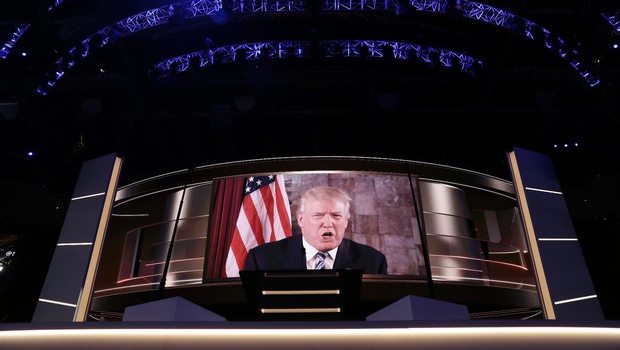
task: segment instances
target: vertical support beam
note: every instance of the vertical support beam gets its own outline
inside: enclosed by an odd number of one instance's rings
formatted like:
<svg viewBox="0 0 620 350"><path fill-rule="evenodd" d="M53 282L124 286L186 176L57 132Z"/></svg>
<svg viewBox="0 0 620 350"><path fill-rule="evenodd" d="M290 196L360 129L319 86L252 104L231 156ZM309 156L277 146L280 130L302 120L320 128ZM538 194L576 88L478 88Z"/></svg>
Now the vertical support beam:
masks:
<svg viewBox="0 0 620 350"><path fill-rule="evenodd" d="M84 163L82 167L60 235L32 321L37 322L53 322L86 321L94 284L94 280L117 187L122 161L116 154L111 154Z"/></svg>
<svg viewBox="0 0 620 350"><path fill-rule="evenodd" d="M538 285L543 311L546 319L552 320L581 319L592 319L603 320L604 316L594 289L562 192L549 156L522 149L516 148L508 153L508 157L528 243Z"/></svg>

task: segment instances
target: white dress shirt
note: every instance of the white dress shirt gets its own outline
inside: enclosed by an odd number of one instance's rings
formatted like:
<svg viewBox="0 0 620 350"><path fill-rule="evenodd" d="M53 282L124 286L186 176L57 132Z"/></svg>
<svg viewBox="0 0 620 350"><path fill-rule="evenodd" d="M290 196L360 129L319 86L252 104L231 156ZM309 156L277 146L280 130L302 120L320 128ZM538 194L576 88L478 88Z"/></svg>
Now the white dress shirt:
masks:
<svg viewBox="0 0 620 350"><path fill-rule="evenodd" d="M302 242L305 250L306 256L306 266L308 270L314 269L318 262L318 258L316 255L318 251L317 249L313 247L302 237ZM326 252L328 255L325 259L325 269L333 269L334 259L338 251L338 247L333 249Z"/></svg>

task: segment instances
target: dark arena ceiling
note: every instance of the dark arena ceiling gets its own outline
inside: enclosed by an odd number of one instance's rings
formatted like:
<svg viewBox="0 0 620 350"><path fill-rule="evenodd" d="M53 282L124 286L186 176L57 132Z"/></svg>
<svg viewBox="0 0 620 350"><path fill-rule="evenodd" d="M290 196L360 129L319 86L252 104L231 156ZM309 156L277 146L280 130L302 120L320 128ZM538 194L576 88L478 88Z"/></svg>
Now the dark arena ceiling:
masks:
<svg viewBox="0 0 620 350"><path fill-rule="evenodd" d="M618 173L618 101L619 33L617 5L610 1L542 1L388 0L384 1L346 0L243 1L239 0L147 1L105 0L1 0L0 7L0 141L1 179L42 184L59 193L71 192L74 176L82 161L115 152L126 159L124 170L127 181L192 165L277 156L334 155L374 156L438 162L509 178L505 154L516 146L553 155L567 188L585 188Z"/></svg>

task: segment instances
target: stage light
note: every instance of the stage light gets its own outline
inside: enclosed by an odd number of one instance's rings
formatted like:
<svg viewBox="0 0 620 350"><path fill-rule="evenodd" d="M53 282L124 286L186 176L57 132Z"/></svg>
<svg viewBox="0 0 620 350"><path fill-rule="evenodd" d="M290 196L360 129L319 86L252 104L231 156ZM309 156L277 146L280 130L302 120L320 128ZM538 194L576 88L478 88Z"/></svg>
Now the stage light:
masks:
<svg viewBox="0 0 620 350"><path fill-rule="evenodd" d="M27 155L31 157L34 156L34 152L30 151L26 153L29 154Z"/></svg>

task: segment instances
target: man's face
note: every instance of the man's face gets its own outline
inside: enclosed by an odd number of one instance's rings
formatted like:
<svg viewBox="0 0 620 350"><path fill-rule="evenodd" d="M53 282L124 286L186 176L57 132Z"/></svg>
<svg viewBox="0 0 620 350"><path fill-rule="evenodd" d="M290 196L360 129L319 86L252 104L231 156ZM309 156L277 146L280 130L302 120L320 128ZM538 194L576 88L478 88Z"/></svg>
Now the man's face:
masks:
<svg viewBox="0 0 620 350"><path fill-rule="evenodd" d="M343 239L348 220L346 217L345 204L338 201L326 200L321 199L319 200L309 200L306 204L305 212L297 217L298 223L307 242L319 251L325 251L330 250L338 246Z"/></svg>

